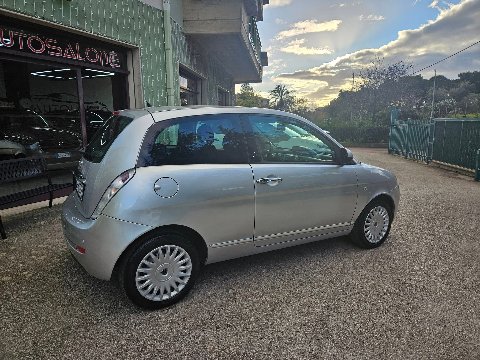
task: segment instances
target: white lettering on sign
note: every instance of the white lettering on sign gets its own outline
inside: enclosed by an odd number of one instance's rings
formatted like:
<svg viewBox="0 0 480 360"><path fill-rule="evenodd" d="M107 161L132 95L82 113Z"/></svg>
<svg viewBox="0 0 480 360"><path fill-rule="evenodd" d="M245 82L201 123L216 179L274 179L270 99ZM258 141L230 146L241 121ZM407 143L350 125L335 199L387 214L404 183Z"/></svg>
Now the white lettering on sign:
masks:
<svg viewBox="0 0 480 360"><path fill-rule="evenodd" d="M91 47L84 47L79 43L71 43L59 44L57 39L35 35L17 31L10 30L0 27L0 48L2 47L25 51L29 51L33 53L65 58L84 62L95 63L105 66L115 68L121 67L118 54L114 51L108 51Z"/></svg>

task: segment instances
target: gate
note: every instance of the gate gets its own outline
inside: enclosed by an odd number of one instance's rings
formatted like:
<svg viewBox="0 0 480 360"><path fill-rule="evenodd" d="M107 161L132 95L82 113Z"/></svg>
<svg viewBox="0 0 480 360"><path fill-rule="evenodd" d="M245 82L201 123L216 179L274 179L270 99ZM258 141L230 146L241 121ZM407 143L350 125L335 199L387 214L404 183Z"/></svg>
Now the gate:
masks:
<svg viewBox="0 0 480 360"><path fill-rule="evenodd" d="M391 121L390 126L388 151L391 153L426 162L435 161L469 170L474 170L476 173L475 178L480 182L480 120L436 119L426 121L416 120L410 120L403 121L398 119L398 109L393 109L391 113Z"/></svg>
<svg viewBox="0 0 480 360"><path fill-rule="evenodd" d="M389 152L409 158L422 161L428 163L432 160L433 142L433 134L434 122L428 121L427 122L418 120L405 120L407 121L398 120L398 110L394 109L391 113L391 120L389 138L389 144L388 148Z"/></svg>

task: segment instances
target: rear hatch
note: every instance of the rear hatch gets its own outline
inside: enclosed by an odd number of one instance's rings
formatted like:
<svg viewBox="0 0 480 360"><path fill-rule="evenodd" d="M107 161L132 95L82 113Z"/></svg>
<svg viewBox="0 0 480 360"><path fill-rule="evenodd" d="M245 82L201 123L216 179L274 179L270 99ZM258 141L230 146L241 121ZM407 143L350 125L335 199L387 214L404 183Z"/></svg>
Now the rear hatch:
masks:
<svg viewBox="0 0 480 360"><path fill-rule="evenodd" d="M81 214L87 218L91 217L104 192L116 177L125 171L135 167L140 147L146 131L153 123L153 119L150 113L144 110L122 111L109 118L95 134L88 145L75 173L75 179L76 203Z"/></svg>

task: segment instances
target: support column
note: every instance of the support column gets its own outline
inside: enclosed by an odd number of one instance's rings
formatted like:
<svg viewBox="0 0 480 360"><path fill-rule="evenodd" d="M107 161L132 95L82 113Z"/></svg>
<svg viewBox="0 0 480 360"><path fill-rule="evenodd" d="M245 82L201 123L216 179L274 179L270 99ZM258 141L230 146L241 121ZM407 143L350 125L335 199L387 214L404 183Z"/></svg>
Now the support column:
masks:
<svg viewBox="0 0 480 360"><path fill-rule="evenodd" d="M165 55L166 65L167 99L167 105L171 106L175 106L174 71L174 59L173 54L171 32L172 34L171 21L170 0L163 0L163 22L165 42Z"/></svg>

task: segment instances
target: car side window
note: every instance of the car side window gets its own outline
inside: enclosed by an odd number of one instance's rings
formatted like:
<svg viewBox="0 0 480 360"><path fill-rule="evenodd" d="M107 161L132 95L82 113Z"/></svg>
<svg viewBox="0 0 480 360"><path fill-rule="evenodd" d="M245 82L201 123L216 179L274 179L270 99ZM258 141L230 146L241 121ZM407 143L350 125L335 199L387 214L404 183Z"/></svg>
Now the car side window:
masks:
<svg viewBox="0 0 480 360"><path fill-rule="evenodd" d="M157 123L148 132L139 159L139 166L181 165L188 164L204 164L208 163L219 164L248 163L248 157L243 132L237 115L225 114L227 115L194 116L188 118L176 119Z"/></svg>
<svg viewBox="0 0 480 360"><path fill-rule="evenodd" d="M277 162L294 163L335 163L335 154L334 147L326 141L315 129L304 123L298 120L286 117L263 115L249 115L249 121L250 129L249 140L254 142L255 149L255 161L273 163Z"/></svg>

